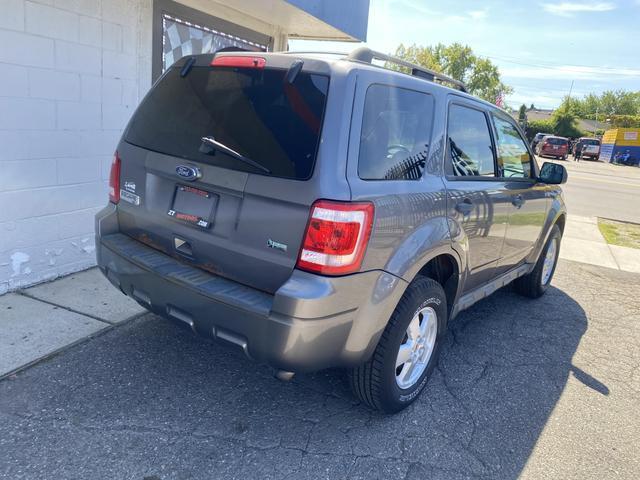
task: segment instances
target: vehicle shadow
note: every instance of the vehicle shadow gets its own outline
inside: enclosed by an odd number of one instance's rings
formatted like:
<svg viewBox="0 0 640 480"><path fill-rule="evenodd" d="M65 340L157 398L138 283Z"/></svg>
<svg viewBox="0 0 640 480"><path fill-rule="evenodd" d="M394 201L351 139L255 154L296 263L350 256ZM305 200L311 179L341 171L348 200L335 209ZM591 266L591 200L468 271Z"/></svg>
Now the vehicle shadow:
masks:
<svg viewBox="0 0 640 480"><path fill-rule="evenodd" d="M332 370L296 377L288 384L273 379L271 369L251 363L238 350L203 339L151 314L75 348L25 373L6 385L0 385L0 413L16 436L8 438L6 453L18 457L33 468L39 464L57 478L66 478L63 468L85 462L99 479L109 469L125 472L127 478L320 478L422 478L432 475L444 478L471 477L514 479L519 476L564 387L570 373L601 395L608 395L608 387L572 365L571 359L588 324L581 306L560 289L552 288L538 301L525 300L506 288L461 314L451 323L438 367L419 401L400 414L388 417L371 411L353 399L342 371ZM30 383L39 395L18 394L19 387L26 391ZM55 465L45 463L56 457Z"/></svg>

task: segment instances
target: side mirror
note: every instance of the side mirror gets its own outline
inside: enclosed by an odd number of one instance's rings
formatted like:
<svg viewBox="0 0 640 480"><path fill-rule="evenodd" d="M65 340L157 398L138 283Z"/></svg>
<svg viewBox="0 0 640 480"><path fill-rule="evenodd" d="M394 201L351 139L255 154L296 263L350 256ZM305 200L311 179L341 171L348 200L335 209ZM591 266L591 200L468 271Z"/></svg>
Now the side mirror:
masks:
<svg viewBox="0 0 640 480"><path fill-rule="evenodd" d="M563 184L567 182L568 176L567 171L563 165L561 165L549 162L545 162L542 166L538 178L539 181L548 184Z"/></svg>

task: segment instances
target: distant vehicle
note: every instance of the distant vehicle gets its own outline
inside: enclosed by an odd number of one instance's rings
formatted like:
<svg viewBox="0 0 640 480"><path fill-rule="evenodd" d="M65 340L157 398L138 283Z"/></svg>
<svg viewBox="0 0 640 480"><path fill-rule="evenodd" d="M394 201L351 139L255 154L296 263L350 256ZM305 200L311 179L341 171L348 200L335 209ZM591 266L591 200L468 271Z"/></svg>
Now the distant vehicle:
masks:
<svg viewBox="0 0 640 480"><path fill-rule="evenodd" d="M564 160L568 159L567 158L569 146L567 138L549 135L542 138L539 142L536 149L536 154L541 157L550 156Z"/></svg>
<svg viewBox="0 0 640 480"><path fill-rule="evenodd" d="M531 143L531 149L535 152L538 144L543 137L552 135L553 134L545 133L537 133L534 137Z"/></svg>
<svg viewBox="0 0 640 480"><path fill-rule="evenodd" d="M576 160L583 159L587 159L597 160L599 156L600 152L600 140L595 138L581 137L576 144L574 148L574 156Z"/></svg>

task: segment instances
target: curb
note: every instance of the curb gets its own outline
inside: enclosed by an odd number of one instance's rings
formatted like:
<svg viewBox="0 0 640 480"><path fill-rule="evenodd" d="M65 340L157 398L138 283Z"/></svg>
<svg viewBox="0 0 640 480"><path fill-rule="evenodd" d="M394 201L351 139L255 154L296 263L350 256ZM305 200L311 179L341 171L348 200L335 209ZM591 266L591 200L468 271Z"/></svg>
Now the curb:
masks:
<svg viewBox="0 0 640 480"><path fill-rule="evenodd" d="M105 327L98 331L90 334L52 351L42 356L1 375L0 376L0 382L4 380L9 379L38 364L53 358L73 347L100 337L105 334L123 325L128 324L137 319L151 312L145 311L133 315L117 323L112 323L100 320L105 323ZM56 306L60 308L64 308L74 313L84 315L90 318L95 319L94 317L78 312L72 310L53 303L44 301L44 303ZM43 301L26 295L23 296L32 300Z"/></svg>

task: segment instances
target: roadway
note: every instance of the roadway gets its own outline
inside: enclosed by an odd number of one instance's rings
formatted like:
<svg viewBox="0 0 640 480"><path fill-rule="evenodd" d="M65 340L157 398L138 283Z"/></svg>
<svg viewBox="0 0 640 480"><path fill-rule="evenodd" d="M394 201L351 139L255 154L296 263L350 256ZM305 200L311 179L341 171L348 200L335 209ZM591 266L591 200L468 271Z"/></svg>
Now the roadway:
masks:
<svg viewBox="0 0 640 480"><path fill-rule="evenodd" d="M271 479L304 480L362 479L533 480L549 478L584 480L637 480L640 467L640 328L637 299L625 292L640 292L640 276L601 267L561 260L548 293L536 301L521 298L507 287L465 311L449 323L439 363L422 396L406 410L394 416L380 415L359 404L350 393L342 371L334 370L298 375L289 384L276 381L269 368L249 362L238 348L213 343L150 313L120 324L0 382L0 480L52 479L219 480ZM76 308L114 320L122 316L120 303L112 303L99 292L111 287L103 278L101 284L87 283L87 277L75 274L48 307L64 310L61 297L74 298ZM7 309L0 304L0 319Z"/></svg>
<svg viewBox="0 0 640 480"><path fill-rule="evenodd" d="M568 182L563 187L567 209L569 214L584 216L594 216L629 222L640 223L640 168L615 165L602 162L590 161L575 162L571 156L566 162L537 157L540 167L544 161L552 161L564 165L568 171Z"/></svg>

